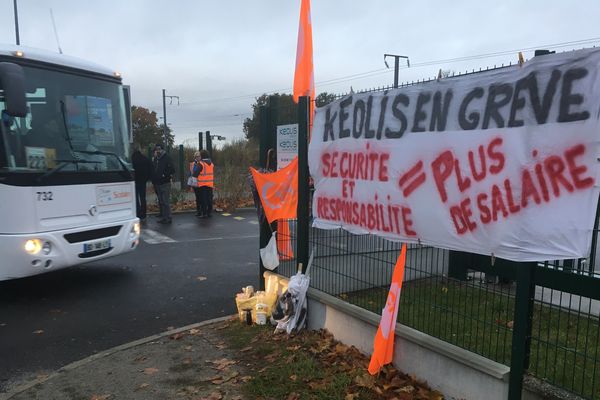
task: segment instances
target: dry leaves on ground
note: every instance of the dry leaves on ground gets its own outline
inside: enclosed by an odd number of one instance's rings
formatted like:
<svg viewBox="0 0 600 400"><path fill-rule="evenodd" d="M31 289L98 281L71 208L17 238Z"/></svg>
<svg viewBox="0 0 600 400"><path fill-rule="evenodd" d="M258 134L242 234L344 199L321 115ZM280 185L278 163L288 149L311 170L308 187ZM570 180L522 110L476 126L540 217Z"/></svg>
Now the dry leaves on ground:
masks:
<svg viewBox="0 0 600 400"><path fill-rule="evenodd" d="M286 400L304 398L311 393L320 392L325 393L330 390L335 379L341 375L349 376L350 381L341 397L347 400L354 400L365 397L365 393L370 393L366 398L409 400L443 400L442 394L429 388L426 383L399 371L391 365L385 366L378 375L372 376L367 371L369 359L353 346L348 346L335 340L331 334L325 331L313 332L304 332L294 336L274 335L270 329L255 330L256 334L247 343L261 343L261 350L251 346L244 347L236 353L238 360L249 367L254 377L270 374L277 374L276 370L284 370L286 366L293 365L302 357L310 356L321 373L311 376L307 376L295 370L278 378L269 379L270 384L281 379L279 382L286 382L284 390L288 389ZM224 359L212 361L214 368L231 365L231 360ZM253 379L249 377L237 378L237 382L242 383ZM237 321L230 321L236 329L240 329Z"/></svg>

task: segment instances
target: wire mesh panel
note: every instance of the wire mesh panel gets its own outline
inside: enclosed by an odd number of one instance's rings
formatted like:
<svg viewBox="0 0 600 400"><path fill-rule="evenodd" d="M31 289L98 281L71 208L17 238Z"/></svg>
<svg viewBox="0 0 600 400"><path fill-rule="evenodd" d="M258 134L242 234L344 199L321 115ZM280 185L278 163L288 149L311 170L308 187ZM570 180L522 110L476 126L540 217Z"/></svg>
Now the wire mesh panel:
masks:
<svg viewBox="0 0 600 400"><path fill-rule="evenodd" d="M503 364L510 366L514 319L516 282L469 269L465 280L448 277L450 251L425 246L409 245L398 317L398 322L457 346ZM539 285L535 289L530 352L529 373L539 380L562 388L589 399L600 399L600 331L599 327L600 301L546 288ZM327 230L312 228L310 232L309 249L313 261L309 271L312 287L380 315L386 301L394 265L400 253L401 243L389 241L372 235L355 235L341 229ZM277 271L288 277L296 273L296 263L293 257L287 257L281 252L286 246L279 246L281 263ZM584 268L571 268L569 262L539 264L538 268L557 268L571 274L589 274L589 265ZM295 232L296 220L289 220L290 231L279 237L290 243L289 249L296 249Z"/></svg>

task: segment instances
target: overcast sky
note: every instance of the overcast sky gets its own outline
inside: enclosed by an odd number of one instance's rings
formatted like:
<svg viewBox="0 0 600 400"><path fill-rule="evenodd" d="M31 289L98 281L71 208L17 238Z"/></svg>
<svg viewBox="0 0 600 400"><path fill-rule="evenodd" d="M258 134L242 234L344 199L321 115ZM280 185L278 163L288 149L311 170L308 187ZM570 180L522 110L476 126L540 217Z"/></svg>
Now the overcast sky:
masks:
<svg viewBox="0 0 600 400"><path fill-rule="evenodd" d="M293 82L300 0L223 0L219 1L189 0L43 0L18 0L20 39L22 45L58 51L49 10L54 13L60 44L64 53L93 61L122 72L125 83L132 86L133 104L149 108L162 116L162 89L180 97L180 104L167 105L167 120L176 135L176 143L196 144L197 132L207 130L231 139L242 137L242 120L251 115L254 99L262 93L281 92L290 93ZM387 61L392 69L386 69L382 54L389 53L410 56L411 69L400 69L400 81L415 80L435 76L439 69L458 71L517 61L516 50L523 50L526 58L533 56L533 49L551 45L558 51L600 45L600 0L569 2L562 0L447 1L353 0L312 0L312 17L316 92L342 93L386 85L393 83L393 60ZM0 0L0 42L15 44L13 0ZM441 61L470 56L466 61L446 62ZM506 53L492 57L472 58L491 53Z"/></svg>

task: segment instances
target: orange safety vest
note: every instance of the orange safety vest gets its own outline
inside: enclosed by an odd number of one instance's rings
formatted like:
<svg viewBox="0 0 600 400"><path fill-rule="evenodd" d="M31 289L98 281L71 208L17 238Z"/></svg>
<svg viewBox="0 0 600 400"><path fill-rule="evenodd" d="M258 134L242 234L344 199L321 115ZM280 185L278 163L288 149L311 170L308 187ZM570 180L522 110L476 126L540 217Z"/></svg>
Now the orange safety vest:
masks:
<svg viewBox="0 0 600 400"><path fill-rule="evenodd" d="M214 163L209 164L203 161L199 161L202 165L202 170L197 178L199 187L206 186L211 187L209 188L214 188Z"/></svg>

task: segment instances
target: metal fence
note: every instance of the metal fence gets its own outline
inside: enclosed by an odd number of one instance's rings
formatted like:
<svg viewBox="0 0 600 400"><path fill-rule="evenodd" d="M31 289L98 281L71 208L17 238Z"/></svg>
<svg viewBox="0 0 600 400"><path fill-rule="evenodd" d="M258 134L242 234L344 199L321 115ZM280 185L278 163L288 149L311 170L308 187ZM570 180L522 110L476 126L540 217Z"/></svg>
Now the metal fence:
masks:
<svg viewBox="0 0 600 400"><path fill-rule="evenodd" d="M513 344L513 328L518 311L528 309L528 304L521 304L516 294L519 279L517 272L524 265L495 259L494 266L489 258L418 245L409 245L407 253L407 260L398 319L400 323L510 367ZM599 267L590 268L589 259L563 262L549 262L534 266L534 289L526 300L531 306L527 318L531 318L524 348L516 347L520 357L524 358L530 384L539 386L543 390L548 383L588 399L600 399L600 280ZM312 260L309 273L312 287L373 312L380 314L386 300L393 268L400 251L401 244L370 235L355 235L343 230L324 230L311 228L308 245ZM295 253L297 245L295 234L296 220L278 222L290 225L289 233L278 233L282 262L277 272L289 277L296 273Z"/></svg>
<svg viewBox="0 0 600 400"><path fill-rule="evenodd" d="M489 257L409 244L398 319L399 323L406 325L459 347L511 367L510 398L520 398L520 384L512 383L525 379L528 383L548 392L565 391L587 399L600 400L600 265L597 246L598 226L596 222L591 258L587 259L533 263L517 263ZM310 228L307 240L297 233L311 224L309 220L296 220L278 221L278 246L281 262L277 272L289 277L296 273L298 253L309 252L311 261L310 274L312 287L380 315L386 301L394 265L400 252L401 244L370 235L355 235L343 230L325 230ZM289 123L277 118L277 104L263 110L263 132L272 132L261 137L261 154L274 146L272 133L276 123ZM400 85L425 84L435 78ZM387 87L367 90L372 91L392 89ZM481 70L464 73L471 74L485 71Z"/></svg>

